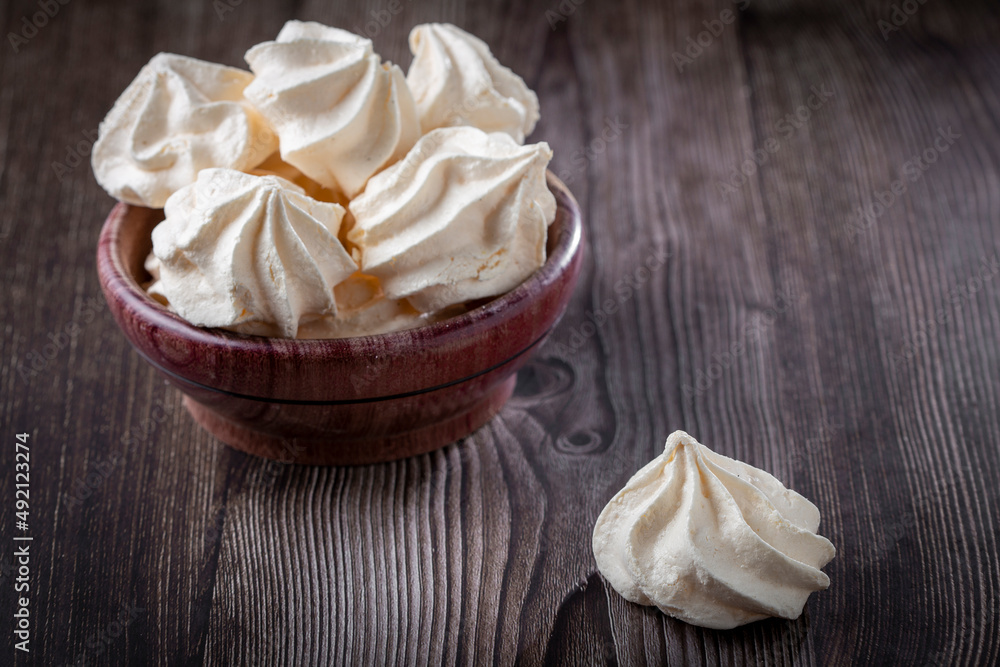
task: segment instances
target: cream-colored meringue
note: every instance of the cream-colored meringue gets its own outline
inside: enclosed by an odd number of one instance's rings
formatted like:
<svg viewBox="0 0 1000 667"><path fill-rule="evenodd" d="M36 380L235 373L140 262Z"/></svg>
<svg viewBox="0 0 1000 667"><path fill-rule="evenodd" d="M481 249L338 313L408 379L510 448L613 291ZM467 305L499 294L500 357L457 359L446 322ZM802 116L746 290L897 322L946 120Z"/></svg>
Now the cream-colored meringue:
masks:
<svg viewBox="0 0 1000 667"><path fill-rule="evenodd" d="M300 328L299 338L341 338L388 333L417 327L437 321L431 316L425 315L416 310L404 299L395 300L384 297L375 277L356 274L334 289L338 310L337 316L314 321Z"/></svg>
<svg viewBox="0 0 1000 667"><path fill-rule="evenodd" d="M404 300L393 300L382 298L360 310L335 317L329 317L305 324L300 328L298 337L305 339L332 339L384 334L410 329L431 323L435 321L416 311Z"/></svg>
<svg viewBox="0 0 1000 667"><path fill-rule="evenodd" d="M499 295L517 286L545 262L547 227L555 217L556 203L546 184L545 169L552 155L547 143L519 146L506 133L488 134L471 126L436 129L423 137L404 159L371 179L364 193L348 205L356 221L346 237L360 249L362 271L378 277L388 298L406 298L420 311L431 312L466 301Z"/></svg>
<svg viewBox="0 0 1000 667"><path fill-rule="evenodd" d="M293 166L281 160L280 154L276 152L267 158L254 168L246 171L250 174L258 176L265 176L270 175L280 177L297 185L303 189L306 195L314 199L325 202L334 202L346 207L348 199L338 190L332 190L323 186L309 178Z"/></svg>
<svg viewBox="0 0 1000 667"><path fill-rule="evenodd" d="M243 170L253 167L278 148L278 136L261 116L243 97L243 91L254 78L249 72L174 54L160 53L144 66L116 102L100 126L91 161L97 182L113 197L131 204L161 208L172 193L194 182L200 169L219 167Z"/></svg>
<svg viewBox="0 0 1000 667"><path fill-rule="evenodd" d="M358 194L371 176L404 156L419 137L419 124L413 99L399 67L382 61L372 50L371 41L345 31L315 23L288 21L273 41L256 45L244 56L257 78L244 91L245 95L275 127L280 138L282 159L325 187L340 190L349 198Z"/></svg>
<svg viewBox="0 0 1000 667"><path fill-rule="evenodd" d="M151 251L144 261L144 267L152 278L152 282L159 281L159 261Z"/></svg>
<svg viewBox="0 0 1000 667"><path fill-rule="evenodd" d="M431 324L459 313L445 313L423 314L418 311L404 299L394 300L385 298L376 278L357 273L334 287L334 299L337 311L335 315L327 315L319 318L300 321L296 337L300 339L325 339L353 337L389 333ZM176 312L163 292L159 277L159 261L151 252L145 262L145 267L153 279L144 285L148 295L172 312ZM251 325L243 333L252 333L260 330L259 325Z"/></svg>
<svg viewBox="0 0 1000 667"><path fill-rule="evenodd" d="M786 488L769 473L713 452L681 430L669 435L663 454L642 468L607 505L596 522L592 547L601 573L622 596L635 603L658 606L664 613L692 624L715 629L727 629L771 616L793 619L800 615L810 593L829 587L829 577L819 570L835 556L835 548L827 539L816 534L820 519L819 510L804 497Z"/></svg>
<svg viewBox="0 0 1000 667"><path fill-rule="evenodd" d="M295 184L275 176L255 176L226 169L210 169L201 171L196 182L171 196L165 206L166 219L152 231L153 251L159 264L159 279L150 290L164 297L178 314L196 326L223 328L243 333L295 338L301 325L337 314L333 288L356 272L357 266L337 237L345 211L339 204L313 201Z"/></svg>
<svg viewBox="0 0 1000 667"><path fill-rule="evenodd" d="M151 277L151 280L142 283L142 287L147 292L149 296L169 309L169 302L161 290L161 286L159 282L160 276L160 262L151 250L144 261L144 267Z"/></svg>
<svg viewBox="0 0 1000 667"><path fill-rule="evenodd" d="M506 132L520 144L532 132L539 118L539 103L536 94L528 88L522 78L498 62L485 42L451 24L434 23L415 26L408 37L414 58L407 73L406 81L415 99L423 133L440 127L470 125L488 132Z"/></svg>

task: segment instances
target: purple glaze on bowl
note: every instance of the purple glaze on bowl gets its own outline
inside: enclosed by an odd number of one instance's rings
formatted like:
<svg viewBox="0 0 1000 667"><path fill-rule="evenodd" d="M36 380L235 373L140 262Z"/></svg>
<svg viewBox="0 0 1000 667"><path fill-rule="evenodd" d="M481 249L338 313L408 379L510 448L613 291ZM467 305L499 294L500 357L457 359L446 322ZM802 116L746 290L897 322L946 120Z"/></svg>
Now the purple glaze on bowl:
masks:
<svg viewBox="0 0 1000 667"><path fill-rule="evenodd" d="M426 326L398 332L342 339L316 340L268 338L195 327L152 300L138 284L146 274L142 264L151 248L150 232L163 216L162 211L118 203L106 220L99 241L97 259L101 286L115 319L136 351L185 394L185 404L197 422L232 447L268 458L315 464L360 464L401 458L437 449L471 433L498 412L514 389L515 373L563 315L580 270L583 241L579 207L565 185L549 172L547 182L557 201L557 216L549 230L547 263L514 290L464 314Z"/></svg>

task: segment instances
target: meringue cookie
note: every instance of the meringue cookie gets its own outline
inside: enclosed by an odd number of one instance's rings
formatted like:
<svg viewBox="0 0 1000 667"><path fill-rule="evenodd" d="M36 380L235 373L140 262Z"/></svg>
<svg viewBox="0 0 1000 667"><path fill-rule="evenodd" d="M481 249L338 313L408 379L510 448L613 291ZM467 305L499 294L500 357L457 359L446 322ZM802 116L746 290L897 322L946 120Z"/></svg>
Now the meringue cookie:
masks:
<svg viewBox="0 0 1000 667"><path fill-rule="evenodd" d="M593 537L593 550L600 572L623 597L638 604L655 605L666 614L692 624L715 629L727 629L771 616L793 619L800 615L810 593L828 588L830 580L820 569L835 556L835 548L827 539L816 534L820 519L818 508L766 472L713 452L681 430L669 435L663 454L642 468L606 506L596 522Z"/></svg>
<svg viewBox="0 0 1000 667"><path fill-rule="evenodd" d="M363 194L351 201L349 208L356 222L346 237L360 249L362 271L378 277L388 298L407 298L419 311L430 312L471 300L499 295L517 286L545 262L547 227L555 217L556 203L546 184L545 170L552 154L546 143L520 146L505 133L488 134L471 126L436 129L423 137L403 160L372 178Z"/></svg>
<svg viewBox="0 0 1000 667"><path fill-rule="evenodd" d="M151 59L121 95L100 126L98 138L93 148L91 162L97 181L113 197L131 204L161 208L172 193L194 182L201 169L219 167L244 170L253 167L278 148L278 136L261 116L243 97L243 91L253 78L249 72L174 54L160 53Z"/></svg>
<svg viewBox="0 0 1000 667"><path fill-rule="evenodd" d="M345 31L315 23L288 21L275 39L250 48L245 57L257 78L243 93L275 127L280 138L282 159L325 187L342 191L349 199L358 194L372 175L404 156L419 137L419 123L414 102L401 70L395 65L385 63L373 52L371 41Z"/></svg>
<svg viewBox="0 0 1000 667"><path fill-rule="evenodd" d="M422 314L410 305L405 299L393 300L385 298L376 278L357 272L333 288L337 314L301 321L295 338L302 339L325 339L353 337L394 332L434 323L457 313L446 313ZM145 261L145 267L153 279L143 286L149 296L172 312L176 312L162 291L162 286L159 280L159 261L151 252ZM251 333L261 328L252 324L244 333Z"/></svg>
<svg viewBox="0 0 1000 667"><path fill-rule="evenodd" d="M169 197L165 209L166 218L152 231L153 251L160 267L156 289L175 312L196 326L219 327L242 333L295 338L301 324L337 314L333 288L359 268L336 237L345 212L339 204L318 202L306 196L301 188L279 177L251 175L231 170L211 169L201 171L196 182Z"/></svg>
<svg viewBox="0 0 1000 667"><path fill-rule="evenodd" d="M152 278L152 282L158 281L160 272L159 265L159 261L151 251L144 261L144 267Z"/></svg>
<svg viewBox="0 0 1000 667"><path fill-rule="evenodd" d="M348 200L340 191L327 188L307 177L301 171L280 159L280 154L276 152L267 158L254 168L246 171L250 174L258 176L266 176L270 175L279 177L301 187L308 196L319 201L336 203L346 207Z"/></svg>
<svg viewBox="0 0 1000 667"><path fill-rule="evenodd" d="M414 309L405 299L395 300L386 298L376 278L358 272L334 288L338 312L336 318L328 317L303 326L299 333L299 338L340 338L387 333L412 328L430 323L434 320Z"/></svg>
<svg viewBox="0 0 1000 667"><path fill-rule="evenodd" d="M506 132L520 144L532 132L539 118L539 105L537 96L518 75L498 62L485 42L451 24L433 23L415 26L409 34L409 45L414 57L407 74L406 81L415 99L423 133L445 126L471 125L487 132Z"/></svg>

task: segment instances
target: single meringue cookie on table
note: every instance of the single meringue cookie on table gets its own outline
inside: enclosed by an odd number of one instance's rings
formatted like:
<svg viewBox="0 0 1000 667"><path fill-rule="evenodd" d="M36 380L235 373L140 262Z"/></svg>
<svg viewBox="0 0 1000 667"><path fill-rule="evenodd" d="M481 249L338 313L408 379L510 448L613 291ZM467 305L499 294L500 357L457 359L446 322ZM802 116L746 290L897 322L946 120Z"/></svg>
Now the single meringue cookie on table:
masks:
<svg viewBox="0 0 1000 667"><path fill-rule="evenodd" d="M257 78L245 91L245 96L275 127L279 136L282 159L325 187L342 191L349 199L358 194L372 175L401 158L415 143L420 133L414 101L399 66L381 62L370 41L346 31L310 22L288 21L273 41L255 45L244 57Z"/></svg>
<svg viewBox="0 0 1000 667"><path fill-rule="evenodd" d="M593 550L600 572L624 598L642 605L656 605L666 614L697 626L725 630L771 616L793 619L800 616L810 593L828 588L830 580L820 569L836 555L832 542L816 534L820 519L818 508L762 470L715 453L681 430L670 434L663 453L637 472L601 512L593 532Z"/></svg>
<svg viewBox="0 0 1000 667"><path fill-rule="evenodd" d="M499 63L483 40L450 24L431 23L415 26L409 34L409 45L414 58L407 73L406 81L415 99L423 133L446 126L470 125L488 132L506 132L520 144L532 132L539 118L539 104L537 96L516 73Z"/></svg>
<svg viewBox="0 0 1000 667"><path fill-rule="evenodd" d="M126 203L161 209L170 195L195 181L199 170L216 167L244 170L255 166L278 148L278 136L259 113L243 98L243 91L254 78L249 72L174 54L160 53L152 58L125 90L101 124L91 160L96 179L110 195Z"/></svg>
<svg viewBox="0 0 1000 667"><path fill-rule="evenodd" d="M548 225L555 219L556 203L546 184L545 169L553 154L546 143L521 146L504 133L489 134L472 127L441 128L424 135L404 159L372 178L364 192L348 205L355 221L346 238L360 250L362 272L378 277L388 298L405 298L421 312L433 312L468 301L500 295L517 286L544 263Z"/></svg>
<svg viewBox="0 0 1000 667"><path fill-rule="evenodd" d="M225 328L240 333L295 338L304 323L338 314L333 289L359 269L337 237L345 211L339 204L315 201L294 184L276 176L256 176L232 170L208 169L199 173L197 182L178 191L166 201L165 218L152 232L153 249L160 276L149 292L162 296L180 316L197 326Z"/></svg>

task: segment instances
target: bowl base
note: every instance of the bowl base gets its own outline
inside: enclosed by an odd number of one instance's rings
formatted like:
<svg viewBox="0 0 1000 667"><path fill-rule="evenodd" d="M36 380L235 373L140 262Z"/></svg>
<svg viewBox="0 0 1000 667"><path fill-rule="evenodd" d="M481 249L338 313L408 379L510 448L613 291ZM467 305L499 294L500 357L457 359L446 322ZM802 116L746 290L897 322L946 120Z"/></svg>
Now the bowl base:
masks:
<svg viewBox="0 0 1000 667"><path fill-rule="evenodd" d="M390 461L426 453L448 445L472 433L498 413L513 392L516 382L515 373L487 393L467 410L448 419L406 433L389 436L360 439L326 438L281 438L239 425L186 395L182 398L184 405L196 422L228 446L253 455L286 463L314 465L357 465Z"/></svg>

